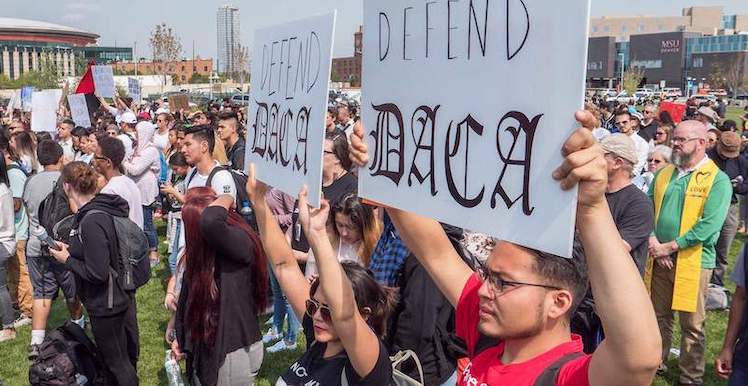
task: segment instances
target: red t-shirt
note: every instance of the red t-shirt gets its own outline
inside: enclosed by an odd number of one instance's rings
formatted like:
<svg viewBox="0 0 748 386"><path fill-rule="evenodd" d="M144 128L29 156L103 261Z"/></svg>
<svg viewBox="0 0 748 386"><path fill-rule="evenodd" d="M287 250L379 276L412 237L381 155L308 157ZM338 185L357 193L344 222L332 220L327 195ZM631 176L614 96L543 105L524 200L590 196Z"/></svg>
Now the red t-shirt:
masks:
<svg viewBox="0 0 748 386"><path fill-rule="evenodd" d="M461 295L456 311L456 325L457 335L466 342L471 362L465 369L458 380L458 386L490 386L494 385L511 386L532 386L538 377L544 370L566 354L583 351L583 343L578 335L571 334L572 341L558 346L551 350L523 363L505 365L501 362L504 346L503 342L482 351L478 355L474 355L476 344L481 336L478 330L479 316L479 301L478 290L482 284L477 275L473 275L468 281ZM591 355L584 355L569 362L562 367L558 377L557 386L589 386L588 371Z"/></svg>

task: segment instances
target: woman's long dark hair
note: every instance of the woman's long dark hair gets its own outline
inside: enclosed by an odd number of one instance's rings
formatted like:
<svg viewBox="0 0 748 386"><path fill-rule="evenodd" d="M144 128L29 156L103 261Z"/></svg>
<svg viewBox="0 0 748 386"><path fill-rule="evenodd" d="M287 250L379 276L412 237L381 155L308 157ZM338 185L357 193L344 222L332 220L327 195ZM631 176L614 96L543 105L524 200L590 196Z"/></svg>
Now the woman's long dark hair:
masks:
<svg viewBox="0 0 748 386"><path fill-rule="evenodd" d="M7 169L5 161L5 153L3 149L0 149L0 184L4 184L9 188L10 188L10 184L9 177L7 173Z"/></svg>
<svg viewBox="0 0 748 386"><path fill-rule="evenodd" d="M188 286L189 296L186 306L186 323L189 329L191 338L195 343L211 346L215 341L215 337L219 315L220 300L221 294L215 280L215 251L206 243L200 228L200 219L205 208L215 201L216 195L210 187L198 187L188 190L183 208L181 213L185 231L185 254L183 260L185 267L185 279ZM245 231L251 241L256 247L252 249L253 256L252 269L253 298L256 310L263 310L268 304L268 284L267 261L259 238L240 216L233 211L229 211L227 222L228 226L237 227ZM241 296L245 294L233 294Z"/></svg>

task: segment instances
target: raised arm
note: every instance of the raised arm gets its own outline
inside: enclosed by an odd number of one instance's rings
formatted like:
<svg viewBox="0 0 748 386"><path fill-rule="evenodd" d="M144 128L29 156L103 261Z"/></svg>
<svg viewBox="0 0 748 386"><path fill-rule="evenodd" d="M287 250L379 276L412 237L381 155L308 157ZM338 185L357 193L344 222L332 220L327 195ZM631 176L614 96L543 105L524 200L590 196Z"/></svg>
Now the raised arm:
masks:
<svg viewBox="0 0 748 386"><path fill-rule="evenodd" d="M603 151L588 129L583 128L578 130L568 139L563 148L565 161L552 175L560 182L562 189L569 190L578 185L577 226L585 251L589 276L597 310L605 331L605 339L593 355L589 369L590 385L648 385L652 382L656 368L660 362L661 341L653 307L643 282L624 245L614 223L604 195L607 183L606 163ZM593 119L589 112L579 112L576 117L586 128Z"/></svg>
<svg viewBox="0 0 748 386"><path fill-rule="evenodd" d="M463 262L450 242L440 224L432 219L389 207L387 210L402 239L408 248L425 268L440 290L454 307L456 306L466 283L473 272L468 265ZM364 129L361 123L357 122L354 127L351 137L350 159L357 165L364 166L368 163L368 149L363 140Z"/></svg>
<svg viewBox="0 0 748 386"><path fill-rule="evenodd" d="M314 253L319 274L319 288L325 296L330 310L332 322L356 373L361 377L367 376L374 368L380 355L380 349L379 338L372 330L359 312L352 286L340 263L337 259L329 239L326 226L330 207L328 202L324 201L319 209L310 209L307 203L307 192L305 188L299 196L300 219L311 248Z"/></svg>
<svg viewBox="0 0 748 386"><path fill-rule="evenodd" d="M270 260L275 275L290 304L299 320L303 319L306 307L306 301L309 297L310 286L299 266L292 250L270 209L265 198L268 188L265 184L256 179L255 165L251 164L249 170L249 174L246 189L253 204L253 208L256 218L263 247L267 256Z"/></svg>

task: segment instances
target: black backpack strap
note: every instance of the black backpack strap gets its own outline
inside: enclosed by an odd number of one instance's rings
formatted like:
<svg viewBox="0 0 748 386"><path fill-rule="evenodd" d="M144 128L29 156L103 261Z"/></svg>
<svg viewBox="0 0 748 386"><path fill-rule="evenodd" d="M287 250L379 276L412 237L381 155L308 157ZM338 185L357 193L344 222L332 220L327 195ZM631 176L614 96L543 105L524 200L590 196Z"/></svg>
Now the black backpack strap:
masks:
<svg viewBox="0 0 748 386"><path fill-rule="evenodd" d="M191 181L197 173L197 167L194 167L192 173L187 177L186 181L185 188L187 188L191 182Z"/></svg>
<svg viewBox="0 0 748 386"><path fill-rule="evenodd" d="M534 382L534 386L555 386L559 374L564 365L568 363L573 360L583 356L585 354L582 352L573 352L575 353L570 353L563 356L553 363L542 372Z"/></svg>
<svg viewBox="0 0 748 386"><path fill-rule="evenodd" d="M107 286L107 304L109 309L113 309L113 303L114 279L118 277L119 275L116 269L112 267L113 261L118 256L112 256L110 259L109 274ZM106 212L101 210L93 209L86 212L83 216L79 222L78 226L78 230L77 234L82 244L83 241L81 233L81 227L83 222L89 215L94 214L101 214L110 215ZM114 252L117 253L119 247L116 243L118 242L115 234L113 253ZM110 217L112 222L114 228L114 219Z"/></svg>
<svg viewBox="0 0 748 386"><path fill-rule="evenodd" d="M212 181L212 180L217 173L223 170L229 171L226 167L220 166L215 166L211 171L206 181L206 187L211 187Z"/></svg>

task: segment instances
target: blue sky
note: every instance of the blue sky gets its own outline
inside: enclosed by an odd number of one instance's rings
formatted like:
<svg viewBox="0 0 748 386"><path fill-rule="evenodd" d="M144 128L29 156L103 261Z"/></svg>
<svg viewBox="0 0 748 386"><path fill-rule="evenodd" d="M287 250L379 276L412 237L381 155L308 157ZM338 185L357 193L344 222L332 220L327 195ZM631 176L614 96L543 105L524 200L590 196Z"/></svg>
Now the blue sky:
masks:
<svg viewBox="0 0 748 386"><path fill-rule="evenodd" d="M334 53L336 57L353 55L353 34L362 21L362 0L237 0L231 3L213 0L124 0L2 0L2 16L45 21L83 29L101 35L99 45L133 47L137 41L137 56L150 57L148 42L150 32L156 24L164 22L173 27L182 41L185 57L192 57L194 41L195 54L204 57L214 57L216 52L216 11L219 6L229 4L240 7L241 13L241 32L243 44L250 45L256 28L327 11L338 8L338 17ZM682 8L690 6L723 5L726 14L748 14L748 0L705 0L693 1L671 0L664 1L642 0L615 1L611 0L592 0L592 15L680 15Z"/></svg>

